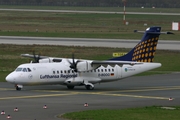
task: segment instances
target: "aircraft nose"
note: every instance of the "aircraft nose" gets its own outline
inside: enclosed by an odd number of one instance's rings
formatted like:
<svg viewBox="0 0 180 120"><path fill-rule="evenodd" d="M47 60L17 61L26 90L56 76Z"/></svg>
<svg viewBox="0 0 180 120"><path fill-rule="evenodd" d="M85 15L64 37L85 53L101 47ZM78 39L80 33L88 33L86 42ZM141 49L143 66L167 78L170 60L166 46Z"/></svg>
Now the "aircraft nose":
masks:
<svg viewBox="0 0 180 120"><path fill-rule="evenodd" d="M7 82L13 82L14 80L14 78L12 74L10 74L5 78Z"/></svg>

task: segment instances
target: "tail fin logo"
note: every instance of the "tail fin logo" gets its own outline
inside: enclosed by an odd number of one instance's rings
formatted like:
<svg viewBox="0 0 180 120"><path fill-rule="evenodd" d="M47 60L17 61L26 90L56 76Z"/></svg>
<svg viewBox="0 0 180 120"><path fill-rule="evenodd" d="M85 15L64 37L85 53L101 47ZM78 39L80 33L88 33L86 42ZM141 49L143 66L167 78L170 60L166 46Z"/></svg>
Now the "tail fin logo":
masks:
<svg viewBox="0 0 180 120"><path fill-rule="evenodd" d="M144 35L139 43L129 52L125 55L120 57L116 57L109 60L124 61L129 61L146 62L153 62L156 49L158 43L159 35L162 34L174 34L170 32L161 32L161 27L149 27L151 28L147 28L145 32L143 31L138 31L136 30L133 32L144 33Z"/></svg>
<svg viewBox="0 0 180 120"><path fill-rule="evenodd" d="M143 41L136 45L136 47L134 49L132 60L132 61L145 62L152 62L155 54L157 44L158 40L158 37L157 37Z"/></svg>

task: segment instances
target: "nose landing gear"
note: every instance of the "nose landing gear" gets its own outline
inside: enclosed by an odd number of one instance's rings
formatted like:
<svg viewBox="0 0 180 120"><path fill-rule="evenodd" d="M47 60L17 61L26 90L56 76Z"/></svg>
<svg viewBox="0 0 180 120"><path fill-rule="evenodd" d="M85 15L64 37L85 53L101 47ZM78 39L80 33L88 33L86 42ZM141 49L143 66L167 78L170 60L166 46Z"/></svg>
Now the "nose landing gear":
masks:
<svg viewBox="0 0 180 120"><path fill-rule="evenodd" d="M22 85L15 85L17 91L19 91L24 87Z"/></svg>

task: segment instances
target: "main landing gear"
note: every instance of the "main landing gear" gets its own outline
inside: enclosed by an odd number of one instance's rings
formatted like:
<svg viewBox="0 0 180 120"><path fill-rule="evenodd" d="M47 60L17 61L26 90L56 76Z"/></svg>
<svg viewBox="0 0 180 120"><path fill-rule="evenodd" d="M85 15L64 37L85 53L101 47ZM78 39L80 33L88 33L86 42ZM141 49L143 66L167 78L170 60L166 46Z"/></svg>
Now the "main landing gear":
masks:
<svg viewBox="0 0 180 120"><path fill-rule="evenodd" d="M95 88L91 85L85 85L85 88L88 90L93 90ZM72 86L68 85L67 88L70 89L74 89L74 86Z"/></svg>
<svg viewBox="0 0 180 120"><path fill-rule="evenodd" d="M89 85L85 85L86 89L89 90L93 90L95 88L93 86Z"/></svg>

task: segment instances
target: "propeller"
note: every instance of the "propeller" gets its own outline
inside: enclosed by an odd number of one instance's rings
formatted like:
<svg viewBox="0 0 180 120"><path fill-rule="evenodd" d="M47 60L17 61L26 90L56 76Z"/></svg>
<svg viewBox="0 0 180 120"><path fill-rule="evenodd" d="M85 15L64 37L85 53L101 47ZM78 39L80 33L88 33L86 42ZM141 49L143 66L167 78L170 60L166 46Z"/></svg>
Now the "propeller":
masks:
<svg viewBox="0 0 180 120"><path fill-rule="evenodd" d="M40 54L36 55L35 56L35 51L33 51L34 60L33 63L39 63L40 58Z"/></svg>
<svg viewBox="0 0 180 120"><path fill-rule="evenodd" d="M74 52L72 55L72 63L68 58L67 60L70 65L69 67L75 71L73 72L78 72L77 65L77 64L82 61L78 60L75 62L74 57Z"/></svg>

